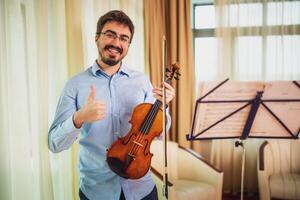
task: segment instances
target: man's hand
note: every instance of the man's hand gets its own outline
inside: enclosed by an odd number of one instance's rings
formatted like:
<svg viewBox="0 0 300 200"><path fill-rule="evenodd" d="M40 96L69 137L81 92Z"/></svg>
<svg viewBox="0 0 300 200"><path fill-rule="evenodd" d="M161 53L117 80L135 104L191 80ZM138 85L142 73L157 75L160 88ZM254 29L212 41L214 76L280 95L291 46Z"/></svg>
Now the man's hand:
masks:
<svg viewBox="0 0 300 200"><path fill-rule="evenodd" d="M81 109L74 113L73 120L73 122L76 128L80 128L83 124L83 123L87 123L94 122L100 120L101 120L105 117L106 113L106 106L104 102L95 100L95 89L93 85L91 85L90 88L90 94L88 98L86 103Z"/></svg>
<svg viewBox="0 0 300 200"><path fill-rule="evenodd" d="M170 104L169 103L175 96L175 89L169 84L165 82L163 83L166 89L166 104ZM163 95L162 86L160 87L156 87L151 91L154 93L154 97L159 100L162 101L163 101L162 97Z"/></svg>

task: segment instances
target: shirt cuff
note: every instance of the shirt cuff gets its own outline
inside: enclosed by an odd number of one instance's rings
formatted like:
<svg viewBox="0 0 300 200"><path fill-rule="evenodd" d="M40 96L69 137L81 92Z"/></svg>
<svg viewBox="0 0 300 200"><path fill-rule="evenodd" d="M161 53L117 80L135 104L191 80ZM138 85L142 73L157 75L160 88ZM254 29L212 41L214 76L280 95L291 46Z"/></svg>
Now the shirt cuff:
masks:
<svg viewBox="0 0 300 200"><path fill-rule="evenodd" d="M81 130L81 128L76 128L73 121L73 115L71 116L62 124L62 130L63 128L64 132L69 133L74 132L78 132L78 134Z"/></svg>

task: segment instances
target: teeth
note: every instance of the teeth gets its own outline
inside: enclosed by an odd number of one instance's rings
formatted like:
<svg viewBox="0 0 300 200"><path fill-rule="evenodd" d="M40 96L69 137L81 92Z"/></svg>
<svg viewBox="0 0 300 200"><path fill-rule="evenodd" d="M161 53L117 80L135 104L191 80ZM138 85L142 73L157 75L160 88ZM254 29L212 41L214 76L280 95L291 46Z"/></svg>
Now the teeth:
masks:
<svg viewBox="0 0 300 200"><path fill-rule="evenodd" d="M109 51L113 53L119 53L119 51L113 48L109 48Z"/></svg>

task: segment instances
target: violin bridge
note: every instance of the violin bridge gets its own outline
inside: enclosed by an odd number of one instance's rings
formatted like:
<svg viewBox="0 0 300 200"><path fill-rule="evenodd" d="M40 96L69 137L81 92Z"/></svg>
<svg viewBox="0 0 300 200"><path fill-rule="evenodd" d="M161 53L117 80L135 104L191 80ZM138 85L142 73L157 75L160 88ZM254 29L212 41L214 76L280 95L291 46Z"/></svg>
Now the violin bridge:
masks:
<svg viewBox="0 0 300 200"><path fill-rule="evenodd" d="M142 147L144 146L140 143L136 141L134 141L132 142L141 147Z"/></svg>

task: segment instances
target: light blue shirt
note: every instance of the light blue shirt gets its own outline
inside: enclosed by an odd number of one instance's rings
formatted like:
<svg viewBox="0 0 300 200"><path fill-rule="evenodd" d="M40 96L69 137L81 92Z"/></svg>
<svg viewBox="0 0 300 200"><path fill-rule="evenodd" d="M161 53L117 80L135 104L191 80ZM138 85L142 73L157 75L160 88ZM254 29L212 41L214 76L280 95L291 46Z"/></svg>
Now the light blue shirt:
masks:
<svg viewBox="0 0 300 200"><path fill-rule="evenodd" d="M81 132L79 159L80 183L80 188L87 197L91 200L119 200L121 187L127 200L140 200L152 191L154 185L150 171L142 178L135 180L121 178L111 171L106 161L106 154L107 150L116 139L126 135L132 126L129 122L134 107L143 102L154 103L155 99L152 94L152 86L149 80L143 73L131 70L122 65L118 72L112 76L108 76L105 72L101 70L96 63L85 71L73 77L66 83L58 103L54 121L50 128L48 137L49 149L53 152L60 152L70 148ZM95 88L95 99L106 102L106 117L102 120L91 123L86 123L79 130L74 126L72 118L75 112L84 106L90 93L90 86L92 83ZM171 116L167 115L169 127Z"/></svg>

